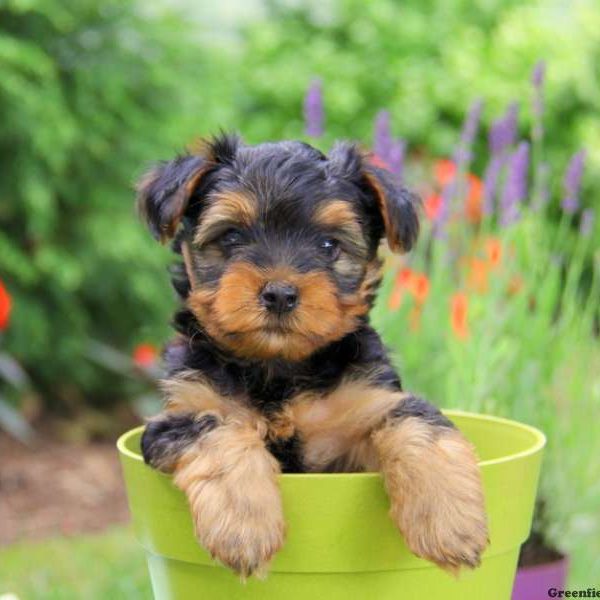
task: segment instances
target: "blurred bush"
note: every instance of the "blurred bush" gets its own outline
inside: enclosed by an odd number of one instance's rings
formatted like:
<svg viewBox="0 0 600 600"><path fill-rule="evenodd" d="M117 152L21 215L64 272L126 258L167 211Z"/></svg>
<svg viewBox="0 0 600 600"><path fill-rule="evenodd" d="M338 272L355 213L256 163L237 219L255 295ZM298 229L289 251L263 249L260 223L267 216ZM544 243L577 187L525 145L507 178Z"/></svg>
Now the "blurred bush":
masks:
<svg viewBox="0 0 600 600"><path fill-rule="evenodd" d="M300 3L269 2L266 18L247 27L241 87L244 134L251 140L298 136L302 129L299 99L311 78L321 77L325 85L327 147L332 139L345 137L369 142L375 113L383 107L390 110L395 134L404 137L415 150L441 156L449 154L466 107L478 96L487 99L483 119L485 127L513 100L521 101L523 135L531 125L528 90L530 69L541 58L549 65L546 122L548 144L546 157L552 165L564 165L572 149L586 146L594 175L587 183L597 191L600 187L600 122L597 118L600 102L598 67L600 63L600 14L595 0L578 0L567 3L557 0L405 0L380 0L368 4L359 0L314 0ZM484 164L476 162L475 171L480 173Z"/></svg>
<svg viewBox="0 0 600 600"><path fill-rule="evenodd" d="M0 157L4 175L0 180L0 274L14 299L14 312L3 345L22 363L47 407L60 410L75 409L84 403L106 406L130 394L131 382L88 360L89 341L99 340L129 351L137 340L165 339L173 299L164 270L168 253L158 250L135 216L131 183L146 161L170 156L191 139L192 124L211 130L220 92L217 81L210 94L199 93L204 78L215 79L219 61L203 54L182 16L147 9L132 0L32 1L10 0L0 6L0 114Z"/></svg>
<svg viewBox="0 0 600 600"><path fill-rule="evenodd" d="M181 13L131 0L8 0L0 5L0 112L0 154L5 176L0 179L0 275L15 303L11 322L2 341L3 348L23 366L44 406L62 411L88 405L103 407L132 396L142 383L90 357L90 350L109 347L128 355L138 343L160 343L169 335L167 326L174 303L164 271L170 254L152 241L134 216L131 183L146 161L171 157L195 136L213 132L219 127L239 130L249 142L302 135L301 101L309 80L322 77L327 109L326 134L319 143L325 150L337 136L370 142L373 117L382 106L391 110L394 133L407 139L415 157L449 155L465 108L474 97L485 96L484 127L514 99L521 99L521 134L530 127L528 78L531 67L541 57L549 62L545 160L562 172L569 153L583 145L589 151L585 198L597 198L600 149L598 66L600 17L591 0L567 3L557 0L455 0L364 3L354 0L261 3L243 28L231 22L221 36L210 14L218 9L180 2ZM481 175L485 158L480 136L473 170Z"/></svg>

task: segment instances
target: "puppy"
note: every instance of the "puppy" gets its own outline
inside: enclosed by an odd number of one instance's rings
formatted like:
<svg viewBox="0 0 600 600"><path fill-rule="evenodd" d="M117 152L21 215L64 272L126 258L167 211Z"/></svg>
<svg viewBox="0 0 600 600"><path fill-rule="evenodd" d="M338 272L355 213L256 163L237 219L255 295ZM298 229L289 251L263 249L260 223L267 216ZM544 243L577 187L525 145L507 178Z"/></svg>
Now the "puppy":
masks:
<svg viewBox="0 0 600 600"><path fill-rule="evenodd" d="M480 477L473 449L448 419L429 403L405 392L378 335L369 325L368 316L381 278L377 249L384 235L392 251L408 251L415 243L419 229L416 197L398 185L390 173L375 166L354 145L339 142L327 156L306 144L292 141L246 146L235 136L223 135L205 143L199 151L155 166L137 185L139 207L154 236L162 241L173 239L173 248L184 260L173 272L173 283L184 304L173 320L178 334L164 352L169 375L163 383L166 400L165 412L149 422L141 439L145 463L173 475L175 484L187 495L199 542L217 559L244 577L265 572L269 562L284 542L285 524L278 484L279 473L381 471L391 504L390 514L412 552L452 572L478 565L488 537Z"/></svg>

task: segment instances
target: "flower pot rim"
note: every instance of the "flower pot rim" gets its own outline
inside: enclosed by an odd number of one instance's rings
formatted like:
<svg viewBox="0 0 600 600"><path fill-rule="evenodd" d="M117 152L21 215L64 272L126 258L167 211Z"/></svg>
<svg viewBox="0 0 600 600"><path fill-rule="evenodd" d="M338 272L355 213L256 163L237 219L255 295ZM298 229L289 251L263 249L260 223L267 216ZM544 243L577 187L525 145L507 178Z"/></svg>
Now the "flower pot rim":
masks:
<svg viewBox="0 0 600 600"><path fill-rule="evenodd" d="M544 433L535 427L514 420L487 414L451 409L443 409L444 415L462 417L505 426L515 429L519 429L530 434L533 442L527 449L495 458L478 462L480 467L486 467L511 462L537 453L546 446L546 437ZM373 472L358 472L354 473L311 473L283 474L279 477L316 479L323 478L331 479L337 477L369 478L380 477L379 473ZM130 438L137 435L144 429L146 425L140 425L122 434L117 441L117 447L120 453L138 462L144 462L141 454L128 449L128 442Z"/></svg>

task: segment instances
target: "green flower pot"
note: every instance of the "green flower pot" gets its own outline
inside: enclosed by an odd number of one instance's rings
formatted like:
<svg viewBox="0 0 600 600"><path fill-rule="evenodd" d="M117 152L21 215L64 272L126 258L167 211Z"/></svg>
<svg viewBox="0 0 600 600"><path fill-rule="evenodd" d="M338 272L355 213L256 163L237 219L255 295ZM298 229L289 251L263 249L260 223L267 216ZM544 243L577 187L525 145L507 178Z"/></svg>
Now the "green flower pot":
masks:
<svg viewBox="0 0 600 600"><path fill-rule="evenodd" d="M155 599L207 599L239 600L248 599L317 599L488 600L510 600L520 546L529 534L545 437L540 431L516 422L489 416L447 411L447 415L476 447L480 459L489 521L491 543L478 570L462 572L457 579L411 553L388 516L388 501L380 476L375 473L282 475L280 482L288 530L285 546L275 557L266 580L251 579L244 584L234 573L216 563L196 542L185 496L173 486L170 477L156 472L144 464L138 448L143 427L125 433L118 442L136 536L146 552Z"/></svg>

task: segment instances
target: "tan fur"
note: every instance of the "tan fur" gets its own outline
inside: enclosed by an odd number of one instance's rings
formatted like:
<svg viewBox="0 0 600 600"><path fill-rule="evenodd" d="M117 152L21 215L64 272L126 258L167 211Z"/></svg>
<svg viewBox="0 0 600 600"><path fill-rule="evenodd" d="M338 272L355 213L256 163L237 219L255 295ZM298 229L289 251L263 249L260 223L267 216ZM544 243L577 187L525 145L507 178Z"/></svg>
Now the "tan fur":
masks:
<svg viewBox="0 0 600 600"><path fill-rule="evenodd" d="M386 415L405 395L374 387L366 380L350 380L343 383L331 393L323 396L313 393L300 394L286 408L285 413L293 423L304 444L304 460L308 469L312 471L332 470L334 465L336 471L350 471L377 470L378 464L369 437L373 429L382 422Z"/></svg>
<svg viewBox="0 0 600 600"><path fill-rule="evenodd" d="M474 568L480 561L480 555L487 545L488 539L484 500L477 461L473 448L457 430L433 426L416 417L408 417L396 423L392 423L375 432L372 437L391 504L390 515L402 533L409 548L417 555L433 562L454 574L465 564Z"/></svg>
<svg viewBox="0 0 600 600"><path fill-rule="evenodd" d="M203 216L194 238L194 244L201 245L206 242L210 232L214 229L215 225L219 226L224 223L238 224L242 226L250 226L257 216L257 204L254 198L250 197L247 192L229 192L211 195L209 200L210 204Z"/></svg>
<svg viewBox="0 0 600 600"><path fill-rule="evenodd" d="M390 499L390 514L414 553L452 572L463 565L476 566L487 543L487 530L482 489L476 457L472 447L457 430L431 424L417 417L389 420L389 412L410 395L381 388L371 383L377 372L363 373L344 382L329 394L304 393L297 396L279 413L267 418L249 405L244 398L223 397L206 382L187 372L162 383L167 397L167 411L213 414L219 418L220 425L186 449L175 466L175 482L188 496L199 540L219 560L243 575L263 573L271 557L283 543L284 528L277 482L278 464L265 447L265 440L277 441L298 434L303 444L303 460L308 471L381 471Z"/></svg>
<svg viewBox="0 0 600 600"><path fill-rule="evenodd" d="M168 217L167 222L159 233L161 244L173 237L187 207L190 196L210 167L210 163L204 163L190 176L188 180L173 193L173 197L168 207ZM152 184L160 175L160 169L153 169L142 177L136 185L136 190L138 198L138 211L143 214L143 200Z"/></svg>
<svg viewBox="0 0 600 600"><path fill-rule="evenodd" d="M382 275L381 271L383 262L378 258L376 258L368 263L365 276L358 292L359 303L363 305L370 306L375 296L378 287L382 279Z"/></svg>
<svg viewBox="0 0 600 600"><path fill-rule="evenodd" d="M358 318L368 311L369 306L361 292L352 295L338 296L335 285L325 273L317 272L302 274L287 268L261 269L249 263L239 262L229 266L216 289L193 289L187 301L188 306L205 326L209 334L239 356L266 359L279 357L294 361L303 359L327 343L342 337L356 327ZM270 314L259 304L259 292L268 281L284 281L296 286L299 291L299 305L282 327L280 322L271 327Z"/></svg>
<svg viewBox="0 0 600 600"><path fill-rule="evenodd" d="M201 544L217 559L243 576L264 574L268 564L274 553L283 545L285 529L280 494L277 484L277 477L280 472L278 461L267 451L264 441L267 433L266 422L260 415L240 400L221 396L207 383L194 378L188 373L162 383L168 399L167 412L194 412L200 415L210 413L220 417L221 423L217 428L204 435L185 450L174 467L174 482L187 496L193 516L196 534Z"/></svg>
<svg viewBox="0 0 600 600"><path fill-rule="evenodd" d="M253 408L248 405L243 398L229 397L222 396L206 381L197 377L193 371L180 373L171 379L161 381L160 386L166 396L166 412L178 412L209 413L217 415L226 423L246 424L256 428L264 438L266 434L266 426L264 418Z"/></svg>
<svg viewBox="0 0 600 600"><path fill-rule="evenodd" d="M193 267L192 259L192 255L189 246L188 242L183 242L181 247L185 268L192 288L196 286L197 282Z"/></svg>
<svg viewBox="0 0 600 600"><path fill-rule="evenodd" d="M194 521L196 534L201 544L210 552L212 556L244 577L254 574L261 576L265 574L267 566L272 557L284 544L285 528L281 499L277 483L279 465L276 459L268 452L258 431L249 425L230 423L219 427L202 437L195 445L184 453L175 470L174 482L187 495Z"/></svg>
<svg viewBox="0 0 600 600"><path fill-rule="evenodd" d="M321 204L317 207L314 217L315 222L321 226L328 227L342 228L348 230L349 234L358 241L362 239L360 226L357 220L357 216L349 203L341 200L333 200Z"/></svg>
<svg viewBox="0 0 600 600"><path fill-rule="evenodd" d="M376 177L368 173L365 173L365 178L375 193L376 198L383 221L389 248L394 252L403 250L393 223L389 216L386 199L386 193Z"/></svg>

